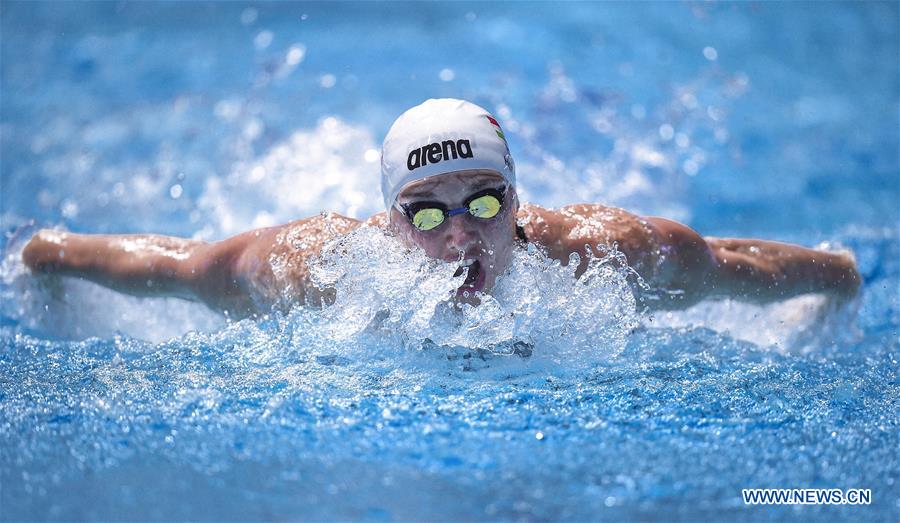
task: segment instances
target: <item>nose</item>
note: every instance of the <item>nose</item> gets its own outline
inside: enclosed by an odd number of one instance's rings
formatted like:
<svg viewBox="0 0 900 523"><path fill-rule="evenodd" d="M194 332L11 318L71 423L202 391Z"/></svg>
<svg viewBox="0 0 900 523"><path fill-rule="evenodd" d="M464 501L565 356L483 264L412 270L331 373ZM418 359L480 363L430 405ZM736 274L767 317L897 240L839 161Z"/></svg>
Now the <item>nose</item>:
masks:
<svg viewBox="0 0 900 523"><path fill-rule="evenodd" d="M446 244L448 248L452 252L454 256L460 251L466 251L476 239L476 235L472 229L471 225L467 219L465 214L458 215L449 217L449 222L446 229Z"/></svg>

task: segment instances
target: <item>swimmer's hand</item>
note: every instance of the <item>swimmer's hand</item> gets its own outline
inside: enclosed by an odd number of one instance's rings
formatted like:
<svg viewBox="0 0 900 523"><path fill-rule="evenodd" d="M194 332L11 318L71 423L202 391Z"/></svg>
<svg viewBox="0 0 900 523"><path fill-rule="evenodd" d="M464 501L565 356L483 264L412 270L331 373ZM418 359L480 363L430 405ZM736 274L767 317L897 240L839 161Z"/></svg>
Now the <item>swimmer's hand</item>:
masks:
<svg viewBox="0 0 900 523"><path fill-rule="evenodd" d="M55 273L64 267L65 250L64 245L68 233L46 229L42 229L32 236L22 252L23 263L34 273Z"/></svg>

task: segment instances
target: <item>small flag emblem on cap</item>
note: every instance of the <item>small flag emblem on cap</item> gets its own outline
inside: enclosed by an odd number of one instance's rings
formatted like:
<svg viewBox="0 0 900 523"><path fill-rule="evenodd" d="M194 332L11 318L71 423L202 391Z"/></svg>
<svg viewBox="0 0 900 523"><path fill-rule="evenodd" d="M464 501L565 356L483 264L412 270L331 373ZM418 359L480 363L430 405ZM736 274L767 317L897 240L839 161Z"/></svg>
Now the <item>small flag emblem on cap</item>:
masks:
<svg viewBox="0 0 900 523"><path fill-rule="evenodd" d="M506 139L498 122L493 117L489 115L485 115L491 124L495 127L495 131L498 136L506 143Z"/></svg>

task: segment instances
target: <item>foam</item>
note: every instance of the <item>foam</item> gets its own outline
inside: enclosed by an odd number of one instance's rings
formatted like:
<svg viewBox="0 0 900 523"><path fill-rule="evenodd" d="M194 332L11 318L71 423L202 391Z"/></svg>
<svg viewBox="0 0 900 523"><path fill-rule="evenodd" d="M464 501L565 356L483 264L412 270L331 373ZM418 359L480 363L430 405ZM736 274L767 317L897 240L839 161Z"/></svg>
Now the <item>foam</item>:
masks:
<svg viewBox="0 0 900 523"><path fill-rule="evenodd" d="M454 306L450 299L465 277L452 277L457 265L434 260L417 250L410 251L380 229L364 227L328 245L311 269L312 280L321 287L335 288L335 303L322 310L298 307L284 320L305 326L295 332L294 346L321 347L329 353L356 361L360 358L394 358L438 348L456 355L477 352L495 357L524 356L530 365L538 363L573 368L589 366L616 356L624 349L629 331L638 324L634 301L624 271L615 268L611 257L592 259L586 273L577 281L573 275L575 265L564 266L534 249L516 251L511 266L489 296L478 292L482 304Z"/></svg>
<svg viewBox="0 0 900 523"><path fill-rule="evenodd" d="M206 218L205 226L196 237L206 238L237 234L251 227L265 227L320 213L323 209L340 213L352 218L365 218L383 210L380 197L377 147L367 127L349 124L335 117L327 117L320 120L314 128L297 130L288 137L272 146L260 157L237 163L226 177L210 176L198 203Z"/></svg>
<svg viewBox="0 0 900 523"><path fill-rule="evenodd" d="M783 353L822 351L823 347L840 342L852 342L858 335L854 322L857 303L838 305L831 302L826 296L817 294L806 294L789 299L764 305L742 302L735 300L705 301L682 311L659 311L645 314L642 320L643 325L649 327L679 329L702 328L711 329L736 340L745 341Z"/></svg>

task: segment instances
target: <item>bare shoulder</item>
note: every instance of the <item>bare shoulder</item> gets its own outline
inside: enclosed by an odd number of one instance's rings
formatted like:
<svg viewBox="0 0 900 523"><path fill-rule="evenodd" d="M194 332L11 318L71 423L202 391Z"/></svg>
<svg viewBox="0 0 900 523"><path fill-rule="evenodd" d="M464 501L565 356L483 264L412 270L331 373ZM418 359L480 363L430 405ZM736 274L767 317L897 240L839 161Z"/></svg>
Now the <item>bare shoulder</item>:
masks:
<svg viewBox="0 0 900 523"><path fill-rule="evenodd" d="M286 224L282 227L276 241L277 247L297 252L319 252L325 243L340 235L347 234L361 225L361 221L335 213L324 212L318 215Z"/></svg>
<svg viewBox="0 0 900 523"><path fill-rule="evenodd" d="M547 209L538 205L527 203L521 203L517 215L517 224L523 228L528 241L551 250L559 243L561 235L560 231L562 218L558 210Z"/></svg>
<svg viewBox="0 0 900 523"><path fill-rule="evenodd" d="M372 216L361 224L364 226L375 227L385 229L387 229L388 225L388 217L387 212L383 211Z"/></svg>
<svg viewBox="0 0 900 523"><path fill-rule="evenodd" d="M255 294L254 299L266 306L273 304L286 304L292 302L303 302L318 304L329 298L311 285L308 263L311 258L319 254L328 242L361 226L361 221L334 213L323 213L312 217L295 221L279 226L257 231L260 240L244 251L241 262L241 272L248 280L249 286Z"/></svg>
<svg viewBox="0 0 900 523"><path fill-rule="evenodd" d="M583 204L567 205L558 209L547 209L531 204L523 204L520 208L518 218L519 224L524 228L528 239L546 248L550 256L565 261L572 252L583 252L586 244L596 249L600 246L616 246L619 251L625 254L630 264L641 272L653 263L657 249L657 237L655 227L644 218L619 208L598 204Z"/></svg>

